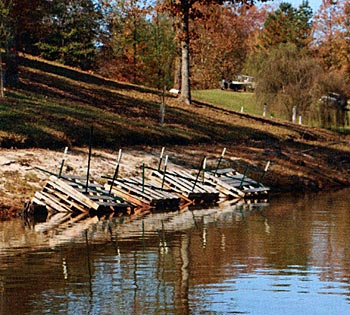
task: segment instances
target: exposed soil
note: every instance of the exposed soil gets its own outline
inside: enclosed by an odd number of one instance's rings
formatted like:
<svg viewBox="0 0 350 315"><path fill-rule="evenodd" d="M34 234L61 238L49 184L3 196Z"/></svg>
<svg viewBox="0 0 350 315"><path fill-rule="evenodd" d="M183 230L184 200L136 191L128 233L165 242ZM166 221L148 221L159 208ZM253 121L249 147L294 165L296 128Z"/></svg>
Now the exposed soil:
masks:
<svg viewBox="0 0 350 315"><path fill-rule="evenodd" d="M0 136L0 217L16 216L20 213L26 201L31 199L49 177L50 173L58 174L63 156L63 148L68 145L70 150L62 172L78 175L87 175L88 149L91 128L94 124L94 148L89 175L96 180L104 181L100 176L113 174L120 146L124 151L119 175L124 177L141 174L141 165L157 167L162 145L166 145L166 153L170 158L169 169L181 167L194 170L198 168L203 157L208 157L207 168L215 168L223 148L227 148L225 159L220 167L233 167L242 173L248 170L248 176L270 186L272 194L295 191L320 191L350 186L349 174L350 166L350 138L321 128L314 128L276 119L236 112L227 108L194 100L191 106L180 103L176 97L168 95L165 99L166 115L164 124L159 124L160 94L153 89L107 80L84 72L35 59L22 57L21 61L20 74L21 83L17 88L7 91L7 96L3 101ZM267 161L271 162L268 172L263 174ZM115 147L115 151L107 150ZM47 171L39 171L38 167Z"/></svg>
<svg viewBox="0 0 350 315"><path fill-rule="evenodd" d="M334 143L327 143L311 146L307 149L285 144L279 146L273 145L266 147L239 145L228 147L221 167L229 166L235 168L243 173L249 165L248 176L256 180L262 180L264 184L271 187L272 194L290 191L317 191L350 186L349 174L350 156L342 151L334 150L333 146L347 144L347 139L343 138ZM63 151L58 151L39 149L0 149L0 207L3 218L17 216L21 211L26 201L30 200L36 191L40 190L51 173L58 174L62 163ZM205 145L193 146L174 146L166 149L165 154L169 154L169 162L168 169L185 168L195 171L199 166L203 156L207 157L207 168L215 168L223 147L215 145ZM120 168L120 176L124 177L141 175L142 169L142 164L152 167L157 167L159 162L160 147L124 148ZM116 165L118 151L111 151L93 150L90 168L90 176L96 180L103 182L102 175L112 176ZM88 161L88 148L74 148L69 152L64 164L63 172L78 175L86 176ZM264 174L264 169L268 160L272 162L266 174ZM146 179L148 175L146 171Z"/></svg>

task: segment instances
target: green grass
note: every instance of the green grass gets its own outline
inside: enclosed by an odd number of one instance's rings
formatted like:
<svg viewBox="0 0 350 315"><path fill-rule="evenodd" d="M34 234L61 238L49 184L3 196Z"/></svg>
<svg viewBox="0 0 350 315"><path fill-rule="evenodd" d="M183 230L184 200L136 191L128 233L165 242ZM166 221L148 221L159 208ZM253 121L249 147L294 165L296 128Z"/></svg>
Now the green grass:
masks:
<svg viewBox="0 0 350 315"><path fill-rule="evenodd" d="M107 149L138 145L147 146L196 145L202 143L245 143L249 141L267 141L271 142L296 136L294 130L276 124L274 118L271 125L243 115L239 115L205 105L200 102L206 102L224 109L240 112L243 106L244 112L262 116L262 108L258 106L253 93L216 90L193 91L193 106L185 106L173 96L166 97L165 123L160 126L160 105L161 99L159 91L143 87L105 79L94 75L33 58L21 58L20 71L20 84L15 88L6 90L6 97L0 100L0 148L23 148L27 147L60 148L67 146L88 146L90 139L90 127L94 130L93 146Z"/></svg>
<svg viewBox="0 0 350 315"><path fill-rule="evenodd" d="M196 90L191 93L195 99L217 105L226 108L237 111L241 111L242 107L245 112L253 114L261 115L263 111L261 105L258 105L256 101L254 93L235 92L226 90L213 89L211 90Z"/></svg>
<svg viewBox="0 0 350 315"><path fill-rule="evenodd" d="M8 148L13 147L21 148L28 147L61 148L65 146L85 146L89 144L91 125L94 131L93 146L104 148L115 148L124 145L157 145L188 144L212 141L221 141L227 135L227 128L219 122L215 122L205 114L193 120L195 108L182 108L173 97L167 99L165 123L162 127L159 123L160 97L159 92L148 88L117 82L50 63L43 60L22 57L20 65L20 84L15 88L6 90L5 98L0 100L0 147ZM167 105L173 103L171 107Z"/></svg>

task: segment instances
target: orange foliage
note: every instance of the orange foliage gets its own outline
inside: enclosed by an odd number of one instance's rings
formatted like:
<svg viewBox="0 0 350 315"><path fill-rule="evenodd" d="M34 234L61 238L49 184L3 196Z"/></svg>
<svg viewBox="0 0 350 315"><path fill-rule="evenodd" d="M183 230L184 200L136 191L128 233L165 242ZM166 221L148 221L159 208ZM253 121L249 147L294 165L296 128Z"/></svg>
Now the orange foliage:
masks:
<svg viewBox="0 0 350 315"><path fill-rule="evenodd" d="M207 18L200 23L194 23L192 31L197 35L192 36L191 48L192 58L192 78L193 82L197 87L206 88L218 86L218 81L224 78L232 78L241 71L247 55L252 48L255 42L255 35L260 28L265 18L265 10L259 10L253 6L248 11L246 7L217 6L205 7L203 12Z"/></svg>

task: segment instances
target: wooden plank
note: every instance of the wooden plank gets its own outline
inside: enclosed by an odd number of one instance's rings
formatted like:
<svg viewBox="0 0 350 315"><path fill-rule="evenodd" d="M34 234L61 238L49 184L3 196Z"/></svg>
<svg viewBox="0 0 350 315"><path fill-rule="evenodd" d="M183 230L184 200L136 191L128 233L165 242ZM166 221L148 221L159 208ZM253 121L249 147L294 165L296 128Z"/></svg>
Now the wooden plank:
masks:
<svg viewBox="0 0 350 315"><path fill-rule="evenodd" d="M211 182L205 181L203 183L203 177L201 176L198 180L196 186L198 185L198 187L207 192L214 193L218 193L218 191L213 186ZM196 180L196 177L185 171L181 170L175 172L173 173L179 174L183 176L187 176L190 181L194 184Z"/></svg>
<svg viewBox="0 0 350 315"><path fill-rule="evenodd" d="M125 203L120 203L104 201L100 201L98 202L99 206L106 207L120 208L124 208L130 206L129 204Z"/></svg>
<svg viewBox="0 0 350 315"><path fill-rule="evenodd" d="M152 198L148 195L144 193L139 189L136 187L126 183L125 182L123 183L116 181L114 182L113 188L115 186L119 188L119 191L123 190L131 194L131 193L138 196L140 198L146 199L147 200L152 201Z"/></svg>
<svg viewBox="0 0 350 315"><path fill-rule="evenodd" d="M270 189L266 187L263 187L259 188L247 188L242 190L245 192L253 192L251 193L258 192L268 192Z"/></svg>
<svg viewBox="0 0 350 315"><path fill-rule="evenodd" d="M164 192L160 189L156 190L155 188L156 186L153 182L151 186L150 184L144 186L144 192L145 194L149 194L151 198L151 203L157 204L163 202L164 204L165 200L172 199L177 200L175 199L180 199L179 197L175 195L168 192ZM135 188L141 189L142 187L142 181L138 179L134 178L132 179L131 179L135 186ZM160 188L159 186L156 188Z"/></svg>
<svg viewBox="0 0 350 315"><path fill-rule="evenodd" d="M116 180L113 186L113 191L117 193L130 202L140 207L145 207L152 208L152 207L160 209L171 208L173 209L180 206L181 198L180 196L174 193L167 191L163 191L160 186L153 182L149 181L143 185L141 178L131 177L129 178L120 178ZM111 180L107 183L110 184ZM142 189L142 185L143 187L143 192Z"/></svg>
<svg viewBox="0 0 350 315"><path fill-rule="evenodd" d="M209 189L207 190L202 188L199 182L193 191L192 190L194 185L195 177L191 176L186 179L184 175L188 174L184 173L179 174L175 172L170 172L166 174L165 183L167 186L173 189L187 198L193 202L211 202L219 200L219 191L215 189ZM159 172L154 172L153 176L156 176L159 181L163 180L163 174ZM194 178L193 182L190 180Z"/></svg>
<svg viewBox="0 0 350 315"><path fill-rule="evenodd" d="M55 211L62 212L71 212L71 209L68 208L63 205L58 201L52 198L52 195L46 193L42 191L40 192L36 192L35 194L35 198L36 198L44 203L45 205L49 207Z"/></svg>
<svg viewBox="0 0 350 315"><path fill-rule="evenodd" d="M232 196L244 197L244 193L233 186L228 184L224 181L223 182L221 177L217 177L208 173L207 172L206 176L220 187L223 187L227 193L228 190ZM219 189L220 191L220 188L216 188Z"/></svg>
<svg viewBox="0 0 350 315"><path fill-rule="evenodd" d="M235 169L231 168L226 168L224 169L218 169L215 173L215 170L210 171L210 173L215 174L216 172L216 175L223 175L229 173L237 173L237 171Z"/></svg>
<svg viewBox="0 0 350 315"><path fill-rule="evenodd" d="M73 188L63 180L59 179L54 176L50 176L50 181L55 185L58 190L61 190L69 195L77 201L82 203L88 207L89 208L96 210L98 210L98 204L89 199L88 197L79 192Z"/></svg>
<svg viewBox="0 0 350 315"><path fill-rule="evenodd" d="M73 211L74 210L73 207L80 211L87 211L86 207L85 206L78 203L71 199L69 195L65 194L58 190L52 187L50 187L52 183L51 182L47 182L42 192L46 192L51 195L51 198L57 198L57 202L63 202L67 204L68 204L69 210L69 211Z"/></svg>
<svg viewBox="0 0 350 315"><path fill-rule="evenodd" d="M109 195L109 190L104 190L100 189L96 190L97 189L91 189L91 188L86 191L86 188L76 188L75 190L80 193L87 196L90 194L96 195L98 194L105 195Z"/></svg>
<svg viewBox="0 0 350 315"><path fill-rule="evenodd" d="M164 196L160 195L155 196L153 191L149 187L142 193L140 185L136 181L134 185L132 183L135 181L131 181L131 184L127 185L124 185L124 187L120 187L118 184L114 186L120 195L121 191L123 196L123 197L135 204L139 206L143 206L146 204L150 207L154 207L159 208L163 206L171 206L172 209L176 205L180 205L181 198L175 195L171 195L172 198L165 198ZM144 198L145 194L149 198ZM125 187L129 188L126 192ZM134 188L131 192L130 188ZM123 183L127 183L124 180Z"/></svg>
<svg viewBox="0 0 350 315"><path fill-rule="evenodd" d="M231 191L233 195L236 195L240 197L244 198L248 196L258 196L262 194L265 195L269 192L269 188L260 186L261 184L248 177L245 176L232 169L226 169L218 170L215 176L213 171L207 173L206 176L210 180L217 184L218 188L223 189L224 193L227 193L227 191Z"/></svg>
<svg viewBox="0 0 350 315"><path fill-rule="evenodd" d="M192 183L184 178L177 177L176 174L169 172L170 173L166 173L165 180L165 181L170 187L174 187L180 191L187 194L193 192L191 193L202 193L206 191L202 189L201 189L199 185L195 187L196 188L192 191L192 190L194 183ZM160 172L155 172L156 175L162 180L163 180L163 174L159 173Z"/></svg>
<svg viewBox="0 0 350 315"><path fill-rule="evenodd" d="M178 198L178 197L171 193L163 190L162 189L160 186L156 185L156 183L148 181L147 180L147 184L144 185L144 189L148 191L154 195L156 199L156 196L161 199L168 198ZM142 188L142 181L141 179L133 178L129 178L139 187L141 185Z"/></svg>
<svg viewBox="0 0 350 315"><path fill-rule="evenodd" d="M131 195L123 190L113 185L112 192L117 194L129 202L133 205L144 208L150 208L150 202L146 202L143 200ZM106 184L106 187L108 187L108 184Z"/></svg>
<svg viewBox="0 0 350 315"><path fill-rule="evenodd" d="M169 174L171 175L169 177L167 172L166 176L166 180L168 178L173 181L176 182L177 185L186 187L185 191L191 192L202 193L206 192L206 190L202 188L200 184L200 180L199 179L197 183L193 190L195 178L194 178L193 182L188 178L183 178L186 176L177 176L179 175L175 172L173 172Z"/></svg>
<svg viewBox="0 0 350 315"><path fill-rule="evenodd" d="M191 188L188 184L186 185L184 181L179 183L176 180L173 173L171 172L167 172L165 176L164 185L166 182L171 189L175 189L179 192L189 191L192 187ZM151 174L157 176L157 179L159 183L162 183L163 181L163 173L155 171Z"/></svg>
<svg viewBox="0 0 350 315"><path fill-rule="evenodd" d="M76 180L74 179L82 180L86 180L86 176L77 175L69 174L65 174L61 176L61 178L71 180Z"/></svg>
<svg viewBox="0 0 350 315"><path fill-rule="evenodd" d="M69 203L70 208L75 207L80 207L81 212L82 211L87 211L86 207L80 203L70 197L70 195L66 193L61 190L58 190L54 183L50 182L47 182L42 192L46 192L50 194L52 198L57 198L58 202L65 203ZM71 212L74 209L70 209Z"/></svg>
<svg viewBox="0 0 350 315"><path fill-rule="evenodd" d="M86 183L83 183L78 181L70 182L72 181L67 181L68 184L73 187L81 187L86 188ZM103 185L100 184L95 182L90 181L87 188L99 190L97 189L99 188L103 189Z"/></svg>
<svg viewBox="0 0 350 315"><path fill-rule="evenodd" d="M89 195L89 199L90 199L94 201L105 200L103 201L110 200L115 201L114 197L113 196L105 195Z"/></svg>
<svg viewBox="0 0 350 315"><path fill-rule="evenodd" d="M143 188L143 193L142 190L142 183L140 183L134 182L130 184L135 190L138 190L144 194L148 195L149 196L151 200L155 200L164 199L164 195L160 192L158 192L154 190L149 186L144 185Z"/></svg>

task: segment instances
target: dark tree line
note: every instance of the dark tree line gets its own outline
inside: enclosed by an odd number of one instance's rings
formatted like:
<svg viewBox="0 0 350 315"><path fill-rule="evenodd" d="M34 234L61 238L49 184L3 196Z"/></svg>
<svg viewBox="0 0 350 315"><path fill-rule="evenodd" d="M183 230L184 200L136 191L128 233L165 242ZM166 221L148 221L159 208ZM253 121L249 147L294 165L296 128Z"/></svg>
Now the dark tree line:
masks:
<svg viewBox="0 0 350 315"><path fill-rule="evenodd" d="M175 87L181 91L180 98L184 103L191 104L191 87L202 88L218 87L218 82L223 78L232 79L235 74L246 74L256 76L257 86L256 92L260 100L270 104L289 115L297 105L299 114L307 113L321 96L331 92L349 96L350 64L349 52L350 16L350 6L347 0L333 2L325 1L317 13L313 13L306 0L297 9L288 3L282 3L274 8L253 6L254 1L236 0L227 1L215 0L0 0L0 46L5 84L14 86L18 80L18 52L26 53L98 73L111 78L155 87L160 90ZM336 82L333 77L341 77ZM342 81L347 84L335 84Z"/></svg>
<svg viewBox="0 0 350 315"><path fill-rule="evenodd" d="M246 1L194 0L181 1L177 0L150 1L128 0L0 0L1 19L0 32L0 42L5 61L5 84L14 85L18 79L16 55L21 52L43 57L47 59L86 70L92 70L116 79L126 80L135 83L141 83L161 88L169 88L178 80L182 98L185 103L191 103L190 86L191 50L199 33L198 21L210 21L210 7L223 6L242 6ZM175 64L179 64L179 77L174 76ZM198 53L205 54L204 50Z"/></svg>

